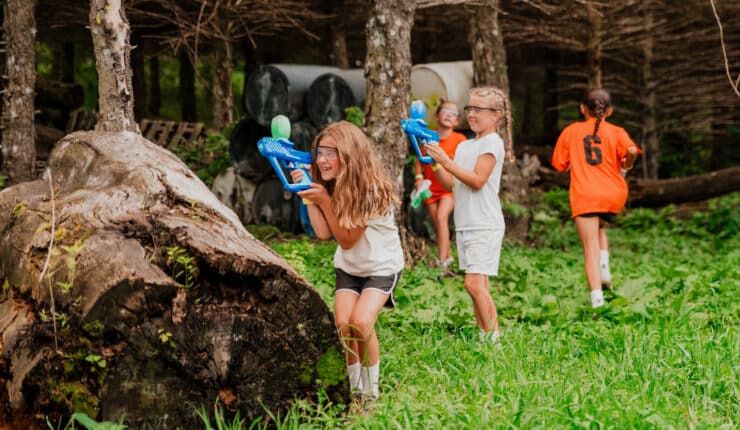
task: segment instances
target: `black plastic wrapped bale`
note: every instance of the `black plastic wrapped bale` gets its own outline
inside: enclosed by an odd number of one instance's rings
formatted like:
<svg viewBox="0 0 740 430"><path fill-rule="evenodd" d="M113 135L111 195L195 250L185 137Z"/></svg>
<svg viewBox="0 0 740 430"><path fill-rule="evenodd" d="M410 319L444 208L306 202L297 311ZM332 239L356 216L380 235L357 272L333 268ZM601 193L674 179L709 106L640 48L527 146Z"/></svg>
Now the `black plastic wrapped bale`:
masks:
<svg viewBox="0 0 740 430"><path fill-rule="evenodd" d="M254 178L262 176L271 169L268 160L261 156L257 148L257 142L263 137L271 136L270 129L260 124L255 120L250 118L240 120L232 131L230 138L229 151L231 160L237 172L242 176L246 178Z"/></svg>
<svg viewBox="0 0 740 430"><path fill-rule="evenodd" d="M245 83L244 90L244 100L246 112L260 124L264 126L269 126L273 117L280 114L286 115L290 115L292 109L290 91L290 85L287 77L282 71L275 67L268 65L260 65L252 72Z"/></svg>
<svg viewBox="0 0 740 430"><path fill-rule="evenodd" d="M308 116L313 124L321 128L328 124L345 119L345 109L356 104L355 98L351 88L344 79L332 73L328 73L320 76L312 83L306 96L306 108Z"/></svg>
<svg viewBox="0 0 740 430"><path fill-rule="evenodd" d="M298 197L287 191L283 190L282 184L278 178L274 176L266 177L258 184L253 197L252 206L254 223L272 225L283 231L297 234L303 231L300 218L300 210Z"/></svg>
<svg viewBox="0 0 740 430"><path fill-rule="evenodd" d="M295 145L295 149L303 151L310 152L312 143L319 131L308 121L299 121L291 124L291 135L290 139Z"/></svg>

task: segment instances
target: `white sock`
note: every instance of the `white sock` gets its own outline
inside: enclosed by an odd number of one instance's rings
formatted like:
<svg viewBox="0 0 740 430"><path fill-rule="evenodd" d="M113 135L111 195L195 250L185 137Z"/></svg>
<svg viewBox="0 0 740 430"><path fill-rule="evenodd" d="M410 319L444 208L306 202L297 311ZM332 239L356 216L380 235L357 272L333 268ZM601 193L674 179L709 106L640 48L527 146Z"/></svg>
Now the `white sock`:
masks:
<svg viewBox="0 0 740 430"><path fill-rule="evenodd" d="M352 364L347 366L348 370L348 374L350 383L350 391L362 391L361 366L359 362Z"/></svg>
<svg viewBox="0 0 740 430"><path fill-rule="evenodd" d="M369 394L378 399L379 393L379 362L374 365L369 367L363 367L361 373L363 381L364 393Z"/></svg>
<svg viewBox="0 0 740 430"><path fill-rule="evenodd" d="M481 343L488 341L495 344L500 336L500 332L497 330L489 332L487 332L484 330L479 330L479 339Z"/></svg>
<svg viewBox="0 0 740 430"><path fill-rule="evenodd" d="M596 308L600 307L604 305L604 299L602 290L594 290L590 292L590 295L592 304L592 308Z"/></svg>
<svg viewBox="0 0 740 430"><path fill-rule="evenodd" d="M490 340L492 344L495 344L500 337L500 332L498 331L493 331L492 333L491 331L491 336Z"/></svg>
<svg viewBox="0 0 740 430"><path fill-rule="evenodd" d="M603 248L600 252L600 269L602 282L611 282L611 276L609 266L609 251Z"/></svg>

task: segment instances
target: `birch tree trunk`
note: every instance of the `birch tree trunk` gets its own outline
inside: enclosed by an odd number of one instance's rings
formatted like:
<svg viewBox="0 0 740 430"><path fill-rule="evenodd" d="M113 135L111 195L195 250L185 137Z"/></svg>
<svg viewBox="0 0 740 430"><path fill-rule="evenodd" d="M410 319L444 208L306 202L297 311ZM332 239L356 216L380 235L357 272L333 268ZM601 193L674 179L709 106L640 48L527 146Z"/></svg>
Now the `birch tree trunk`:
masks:
<svg viewBox="0 0 740 430"><path fill-rule="evenodd" d="M33 177L35 162L34 91L36 79L35 64L35 42L36 26L34 12L35 0L6 0L4 4L3 27L6 43L6 71L8 80L3 99L3 124L5 128L2 134L2 165L1 174L8 178L8 184L24 182L29 180Z"/></svg>
<svg viewBox="0 0 740 430"><path fill-rule="evenodd" d="M366 91L366 109L365 122L366 132L376 143L379 155L395 181L398 197L403 197L403 170L408 147L407 139L400 126L400 120L408 116L411 62L410 40L416 4L415 0L377 0L372 7L366 27L367 53L365 65Z"/></svg>
<svg viewBox="0 0 740 430"><path fill-rule="evenodd" d="M472 49L474 76L474 86L495 86L509 94L509 82L507 72L506 54L501 26L498 18L500 9L500 0L486 0L483 5L470 7L471 23L468 38ZM501 189L501 195L506 223L507 233L521 240L526 239L528 228L528 216L525 210L528 204L529 179L524 177L520 168L517 164L514 148L506 148L507 156L504 161ZM505 142L507 132L504 127L499 127L499 132Z"/></svg>
<svg viewBox="0 0 740 430"><path fill-rule="evenodd" d="M96 69L98 74L99 104L99 119L95 130L107 132L115 132L130 131L139 133L139 129L134 116L134 111L132 79L132 71L130 65L130 53L131 47L129 43L130 32L128 22L120 0L91 0L90 25L96 62Z"/></svg>

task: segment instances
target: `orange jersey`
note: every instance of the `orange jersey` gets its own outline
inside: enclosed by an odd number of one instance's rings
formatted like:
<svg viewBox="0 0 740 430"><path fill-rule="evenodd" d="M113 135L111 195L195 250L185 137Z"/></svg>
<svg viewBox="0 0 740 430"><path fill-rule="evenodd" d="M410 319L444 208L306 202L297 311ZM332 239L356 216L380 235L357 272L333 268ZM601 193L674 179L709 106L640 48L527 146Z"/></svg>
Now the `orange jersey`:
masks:
<svg viewBox="0 0 740 430"><path fill-rule="evenodd" d="M591 140L589 144L587 137L593 135L595 119L590 120L573 123L565 128L558 139L552 158L552 164L555 169L562 172L570 168L570 185L569 198L573 217L584 214L602 212L618 213L625 205L628 193L628 188L624 178L620 172L621 160L626 156L629 147L636 146L624 129L602 120L597 133L600 143Z"/></svg>
<svg viewBox="0 0 740 430"><path fill-rule="evenodd" d="M423 164L423 172L425 179L429 179L431 181L430 190L432 193L430 200L435 201L439 199L439 196L450 193L450 191L446 190L438 181L434 172L431 168L432 164ZM439 145L451 159L454 159L455 154L458 144L468 139L466 136L458 132L453 131L450 135L445 138L440 140Z"/></svg>

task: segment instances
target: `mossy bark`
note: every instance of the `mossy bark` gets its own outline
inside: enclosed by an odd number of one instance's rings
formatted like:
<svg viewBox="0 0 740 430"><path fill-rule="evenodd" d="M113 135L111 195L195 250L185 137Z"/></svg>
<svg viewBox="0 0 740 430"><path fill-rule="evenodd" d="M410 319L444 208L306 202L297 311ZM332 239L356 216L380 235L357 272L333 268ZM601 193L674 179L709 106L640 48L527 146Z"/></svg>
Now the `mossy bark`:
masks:
<svg viewBox="0 0 740 430"><path fill-rule="evenodd" d="M322 387L336 400L347 399L346 368L330 358L343 356L331 313L316 291L279 256L248 233L234 213L220 203L207 187L175 156L134 133L77 132L60 140L50 158L51 178L25 183L0 191L0 282L6 285L0 298L0 333L3 339L0 378L6 382L1 394L0 423L4 413L63 417L82 405L97 412L96 419L116 421L122 416L132 428L195 428L198 422L196 411L220 398L227 409L248 417L264 415L263 405L274 412L285 411L296 397L310 398Z"/></svg>

